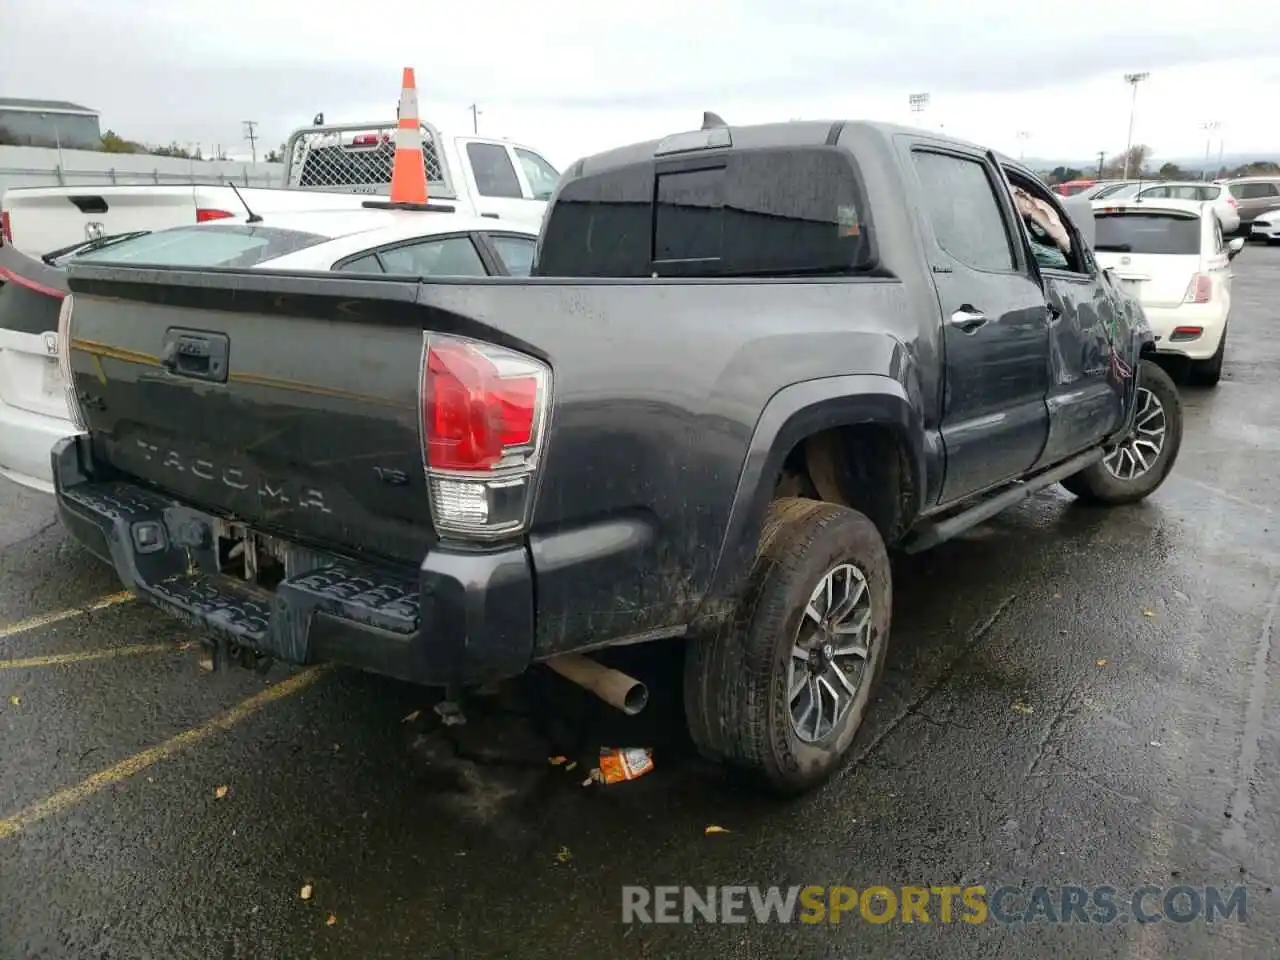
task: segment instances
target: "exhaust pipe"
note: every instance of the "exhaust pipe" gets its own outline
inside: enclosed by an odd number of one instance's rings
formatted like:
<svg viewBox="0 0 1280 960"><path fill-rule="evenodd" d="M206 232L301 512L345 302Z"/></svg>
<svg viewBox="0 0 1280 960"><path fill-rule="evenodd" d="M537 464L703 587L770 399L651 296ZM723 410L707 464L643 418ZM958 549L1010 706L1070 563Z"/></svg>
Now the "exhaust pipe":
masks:
<svg viewBox="0 0 1280 960"><path fill-rule="evenodd" d="M622 672L605 666L594 660L579 654L566 654L546 660L544 664L558 674L594 694L605 702L628 715L633 716L641 712L647 704L648 694L645 684Z"/></svg>

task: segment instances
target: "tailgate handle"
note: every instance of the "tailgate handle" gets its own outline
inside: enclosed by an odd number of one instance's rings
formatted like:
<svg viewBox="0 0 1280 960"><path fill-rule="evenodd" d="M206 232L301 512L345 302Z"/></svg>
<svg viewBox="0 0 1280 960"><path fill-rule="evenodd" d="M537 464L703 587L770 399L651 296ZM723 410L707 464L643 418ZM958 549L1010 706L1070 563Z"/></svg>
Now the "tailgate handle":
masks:
<svg viewBox="0 0 1280 960"><path fill-rule="evenodd" d="M173 375L213 382L226 383L228 372L229 338L224 334L169 327L165 334L160 364Z"/></svg>

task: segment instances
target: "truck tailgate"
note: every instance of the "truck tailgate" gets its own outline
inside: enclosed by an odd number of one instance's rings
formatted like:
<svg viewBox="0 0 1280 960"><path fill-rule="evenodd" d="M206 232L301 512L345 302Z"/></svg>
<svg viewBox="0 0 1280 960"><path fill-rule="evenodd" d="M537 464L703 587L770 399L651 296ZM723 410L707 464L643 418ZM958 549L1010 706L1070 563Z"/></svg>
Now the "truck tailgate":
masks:
<svg viewBox="0 0 1280 960"><path fill-rule="evenodd" d="M418 395L422 348L422 310L414 306L418 285L411 281L345 279L326 274L281 276L229 271L194 272L81 264L68 271L72 295L69 363L90 433L94 461L208 511L296 540L417 564L432 536L419 435Z"/></svg>

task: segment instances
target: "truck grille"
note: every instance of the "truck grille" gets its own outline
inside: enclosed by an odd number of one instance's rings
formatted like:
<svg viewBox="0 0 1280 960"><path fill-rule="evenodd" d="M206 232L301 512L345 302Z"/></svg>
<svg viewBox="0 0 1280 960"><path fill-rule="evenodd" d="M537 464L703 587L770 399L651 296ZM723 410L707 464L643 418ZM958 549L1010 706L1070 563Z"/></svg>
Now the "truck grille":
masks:
<svg viewBox="0 0 1280 960"><path fill-rule="evenodd" d="M394 126L388 125L354 132L345 129L338 132L323 130L303 132L295 137L289 165L289 186L316 189L357 188L355 192L379 193L389 186L394 158ZM430 129L422 127L424 163L429 187L442 188L445 184L437 145Z"/></svg>

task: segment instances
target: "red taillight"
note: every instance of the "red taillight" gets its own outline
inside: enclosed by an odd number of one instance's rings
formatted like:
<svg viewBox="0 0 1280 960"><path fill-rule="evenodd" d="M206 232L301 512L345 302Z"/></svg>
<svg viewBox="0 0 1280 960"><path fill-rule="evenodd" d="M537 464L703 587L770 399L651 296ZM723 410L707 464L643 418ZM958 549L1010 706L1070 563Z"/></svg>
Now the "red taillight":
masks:
<svg viewBox="0 0 1280 960"><path fill-rule="evenodd" d="M1202 273L1196 273L1189 284L1184 299L1184 303L1206 303L1211 300L1213 289L1212 279L1210 275Z"/></svg>
<svg viewBox="0 0 1280 960"><path fill-rule="evenodd" d="M0 246L13 243L10 215L8 211L0 211Z"/></svg>
<svg viewBox="0 0 1280 960"><path fill-rule="evenodd" d="M1234 208L1238 208L1238 202L1235 197L1228 193L1226 197L1226 202Z"/></svg>
<svg viewBox="0 0 1280 960"><path fill-rule="evenodd" d="M551 379L550 369L539 360L513 350L458 337L430 333L425 342L421 392L423 452L436 528L442 532L483 538L516 533L527 523L532 484L546 419Z"/></svg>
<svg viewBox="0 0 1280 960"><path fill-rule="evenodd" d="M352 146L372 146L389 141L389 136L385 134L380 135L376 134L362 134L354 137L352 140Z"/></svg>
<svg viewBox="0 0 1280 960"><path fill-rule="evenodd" d="M234 214L228 211L218 209L206 208L198 208L196 211L196 221L200 223L223 219L232 218Z"/></svg>

